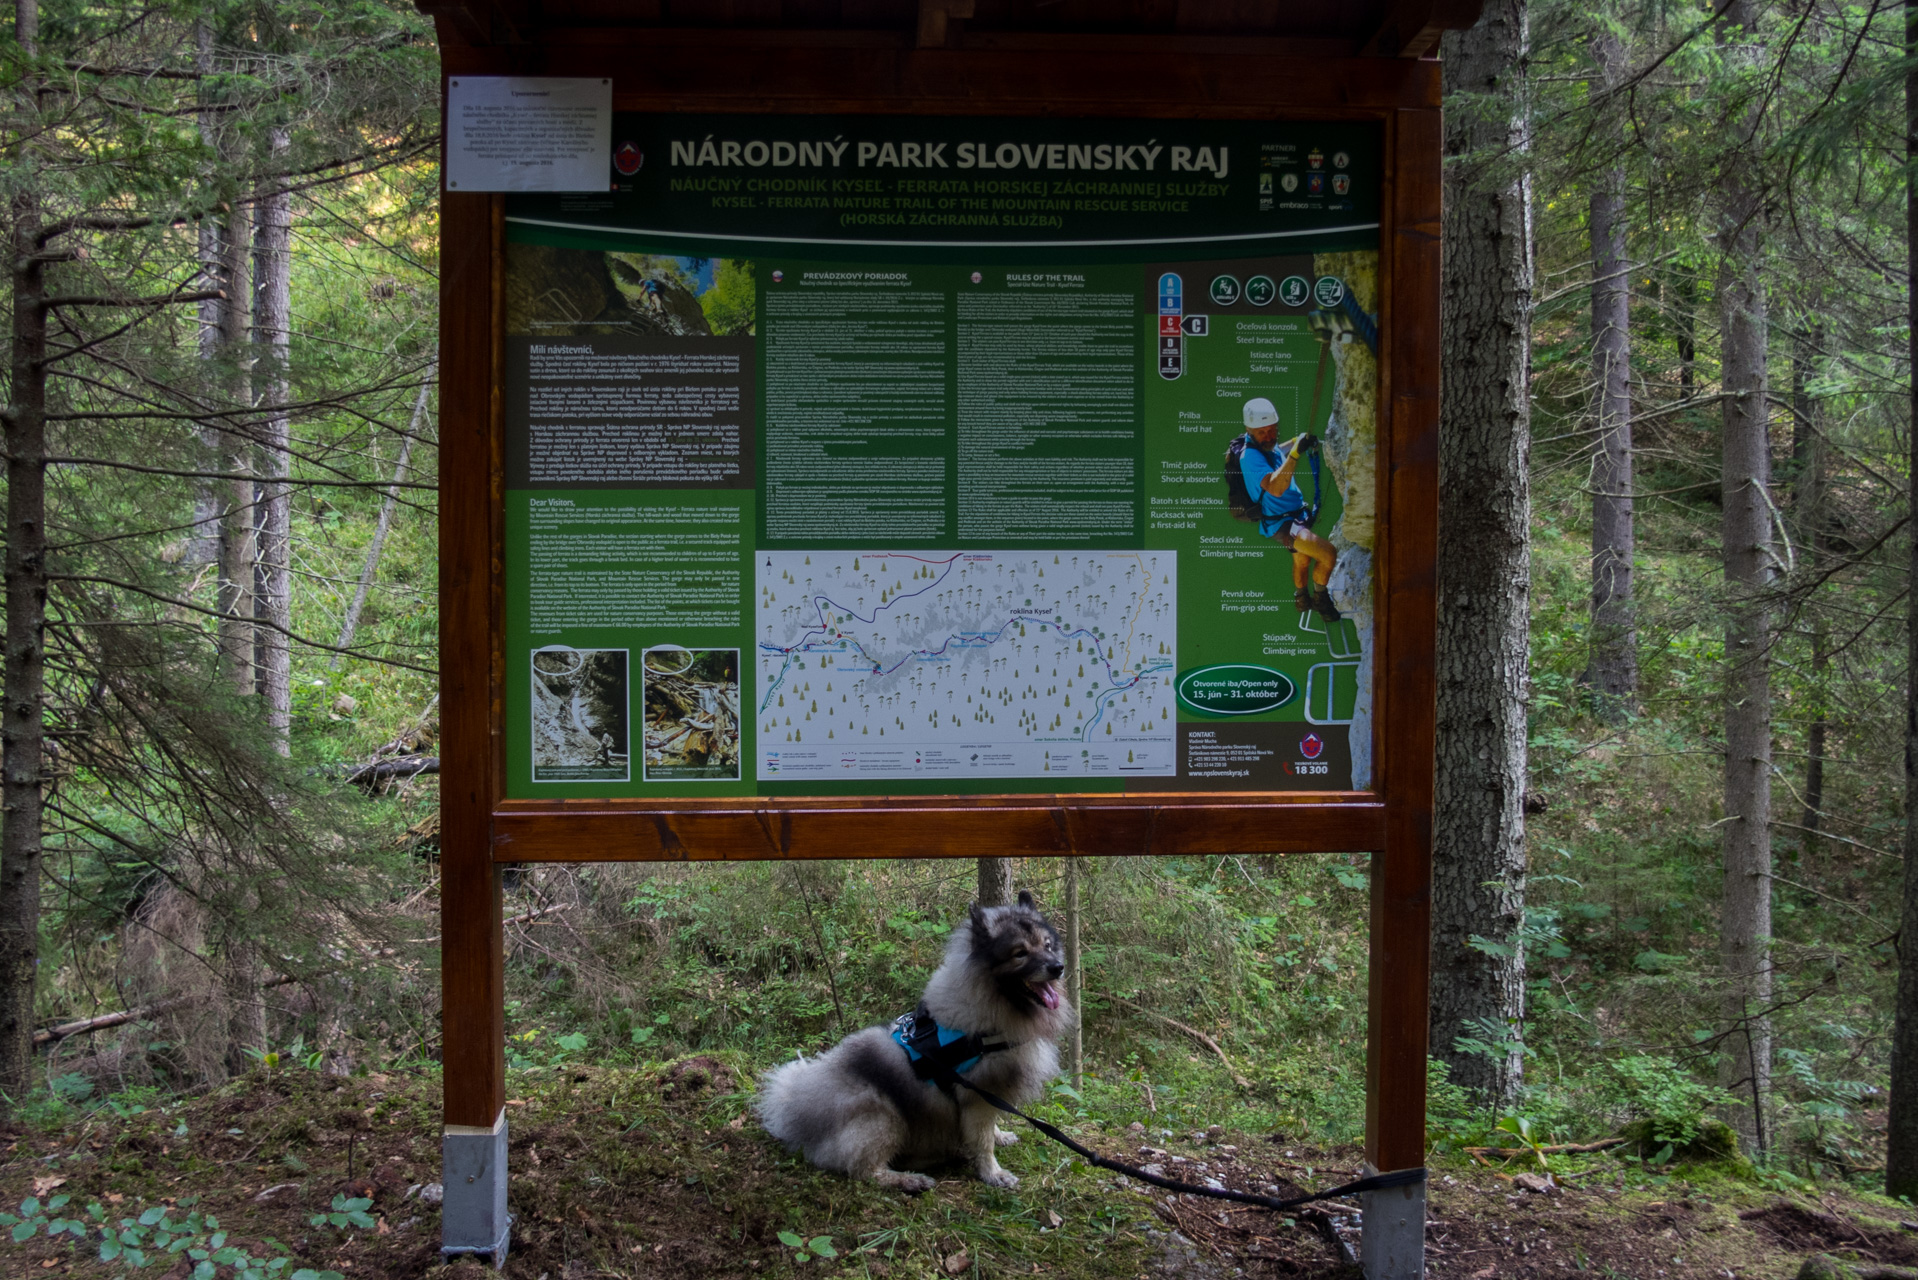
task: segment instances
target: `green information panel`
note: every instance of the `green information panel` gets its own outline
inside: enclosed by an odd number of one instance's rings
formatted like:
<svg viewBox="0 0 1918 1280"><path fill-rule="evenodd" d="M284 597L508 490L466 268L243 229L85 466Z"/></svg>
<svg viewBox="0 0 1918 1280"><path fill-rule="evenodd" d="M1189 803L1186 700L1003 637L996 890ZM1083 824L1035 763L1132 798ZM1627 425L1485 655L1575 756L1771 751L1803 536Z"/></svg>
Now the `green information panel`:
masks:
<svg viewBox="0 0 1918 1280"><path fill-rule="evenodd" d="M506 620L508 795L582 797L1353 790L1370 787L1380 168L1377 130L1351 124L835 117L619 116L605 195L509 197L506 286Z"/></svg>

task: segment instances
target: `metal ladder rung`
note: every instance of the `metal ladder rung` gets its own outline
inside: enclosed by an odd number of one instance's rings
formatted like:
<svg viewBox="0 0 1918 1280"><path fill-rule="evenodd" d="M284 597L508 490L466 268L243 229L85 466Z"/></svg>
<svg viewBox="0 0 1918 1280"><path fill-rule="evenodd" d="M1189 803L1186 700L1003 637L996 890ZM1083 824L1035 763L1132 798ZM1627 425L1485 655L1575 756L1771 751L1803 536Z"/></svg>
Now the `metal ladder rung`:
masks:
<svg viewBox="0 0 1918 1280"><path fill-rule="evenodd" d="M1337 631L1333 633L1316 611L1307 611L1299 615L1299 629L1302 633L1326 636L1328 653L1334 659L1358 659L1362 656L1356 623L1350 619L1341 619Z"/></svg>
<svg viewBox="0 0 1918 1280"><path fill-rule="evenodd" d="M1353 722L1353 717L1349 716L1341 718L1335 715L1337 704L1337 672L1342 669L1356 672L1361 664L1355 662L1329 662L1316 664L1307 669L1305 691L1302 710L1305 720L1313 725L1345 725ZM1326 672L1325 710L1327 714L1323 718L1313 714L1315 687L1318 675L1322 671Z"/></svg>

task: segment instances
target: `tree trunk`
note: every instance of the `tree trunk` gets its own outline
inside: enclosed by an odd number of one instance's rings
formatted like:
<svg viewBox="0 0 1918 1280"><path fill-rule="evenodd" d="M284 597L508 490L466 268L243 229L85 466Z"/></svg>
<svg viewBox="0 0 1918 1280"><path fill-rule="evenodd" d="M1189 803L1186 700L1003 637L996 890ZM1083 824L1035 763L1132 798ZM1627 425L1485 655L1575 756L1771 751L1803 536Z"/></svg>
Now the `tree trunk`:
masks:
<svg viewBox="0 0 1918 1280"><path fill-rule="evenodd" d="M1529 37L1526 0L1490 0L1474 28L1444 36L1443 71L1446 94L1486 95L1497 107L1446 113L1446 157L1495 157L1480 170L1448 162L1444 195L1440 460L1442 492L1437 691L1438 750L1434 825L1432 1047L1457 1082L1485 1099L1509 1100L1522 1080L1524 858L1529 572L1529 339L1534 277L1530 179L1511 167L1529 156L1529 132L1522 102ZM1492 1046L1489 1051L1460 1050L1461 1036Z"/></svg>
<svg viewBox="0 0 1918 1280"><path fill-rule="evenodd" d="M198 351L207 372L204 386L222 389L228 381L220 366L230 354L223 350L227 331L226 309L235 297L234 284L226 275L228 262L222 217L208 215L199 220L198 235L202 290L224 290L226 298L207 298L198 304ZM191 575L220 560L223 501L220 482L210 478L195 478L193 521L183 559ZM206 79L201 80L200 94L208 109L200 113L199 128L202 141L212 154L219 151L219 112L213 110ZM214 69L212 30L203 20L196 23L197 69L203 77L210 77ZM222 455L220 431L204 424L197 431L207 471L219 471ZM217 392L204 400L218 399Z"/></svg>
<svg viewBox="0 0 1918 1280"><path fill-rule="evenodd" d="M981 907L1008 905L1013 899L1013 860L1009 858L982 857L977 860L977 901Z"/></svg>
<svg viewBox="0 0 1918 1280"><path fill-rule="evenodd" d="M335 647L342 650L350 647L372 585L396 508L410 458L410 452L422 422L436 371L436 363L427 369L413 409L407 432L403 438L390 485L382 503L374 534L369 544L354 595L346 611ZM335 652L330 659L329 668L337 670L345 654Z"/></svg>
<svg viewBox="0 0 1918 1280"><path fill-rule="evenodd" d="M225 490L220 532L220 647L230 688L243 696L254 692L251 612L257 543L254 510L252 427L242 428L230 427L219 434L222 470L237 478L220 482ZM228 360L225 369L230 405L239 406L248 403L250 380L240 357L247 339L248 318L243 284L248 278L249 221L241 211L230 209L222 215L222 276L228 296L221 315L220 345Z"/></svg>
<svg viewBox="0 0 1918 1280"><path fill-rule="evenodd" d="M233 673L238 687L262 697L269 735L278 754L290 755L291 657L287 631L290 627L290 492L285 484L234 481L235 492L249 495L240 520L231 524L249 528L250 600L235 599L235 611L268 624L250 628L250 641L236 629L235 642L246 646L250 667ZM251 253L251 324L250 341L251 382L265 416L258 429L257 457L264 474L278 478L290 474L290 419L284 408L291 399L288 366L290 338L290 196L278 190L278 175L269 175L269 187L255 201ZM228 1066L237 1074L249 1066L246 1049L269 1049L266 1004L260 984L262 952L245 915L233 922L226 951L226 984L229 1009ZM284 129L273 129L269 145L276 160L288 150L291 141ZM232 581L239 582L243 559L234 559Z"/></svg>
<svg viewBox="0 0 1918 1280"><path fill-rule="evenodd" d="M1696 283L1692 276L1682 268L1677 268L1680 273L1675 282L1676 304L1672 311L1676 333L1676 349L1679 361L1679 382L1681 399L1689 401L1696 392Z"/></svg>
<svg viewBox="0 0 1918 1280"><path fill-rule="evenodd" d="M1081 887L1083 859L1070 857L1065 860L1065 936L1064 941L1067 995L1076 1014L1069 1033L1067 1061L1075 1089L1083 1090L1084 1070L1082 1023L1083 1019L1083 997Z"/></svg>
<svg viewBox="0 0 1918 1280"><path fill-rule="evenodd" d="M229 414L224 428L212 434L219 455L217 469L238 478L215 482L221 509L219 532L219 638L221 655L230 689L245 696L254 693L253 629L250 622L257 550L256 497L253 479L252 420ZM237 411L250 404L250 377L246 366L249 320L246 285L249 277L250 220L235 200L229 200L208 216L219 223L217 242L220 286L225 292L214 342L219 354L217 395L224 391L225 407ZM233 145L222 130L219 151L223 156Z"/></svg>
<svg viewBox="0 0 1918 1280"><path fill-rule="evenodd" d="M1909 819L1918 812L1918 592L1908 593L1908 645L1906 719L1904 740L1905 822L1903 901L1898 939L1899 967L1890 1071L1886 1194L1918 1198L1918 823ZM1918 281L1918 0L1906 0L1907 254L1908 278ZM1907 582L1918 584L1918 530L1911 532ZM1907 432L1911 474L1918 477L1918 432ZM1918 325L1910 328L1910 368L1918 368ZM1911 422L1918 423L1918 379L1911 389Z"/></svg>
<svg viewBox="0 0 1918 1280"><path fill-rule="evenodd" d="M291 198L284 190L263 194L258 206L258 232L254 248L253 339L258 353L255 364L267 414L263 434L263 468L269 476L282 477L291 474L290 419L285 407L291 400L289 367ZM259 541L255 615L268 624L257 629L258 691L265 697L268 726L278 753L289 755L291 687L290 513L290 489L283 483L266 483L257 487ZM284 156L291 142L285 129L274 129L270 143L276 160ZM276 173L269 180L277 188L283 183Z"/></svg>
<svg viewBox="0 0 1918 1280"><path fill-rule="evenodd" d="M1632 576L1634 545L1632 410L1630 374L1630 270L1625 222L1625 172L1620 164L1602 174L1590 197L1589 219L1594 278L1591 303L1592 347L1598 444L1592 470L1592 637L1587 677L1599 715L1609 720L1619 720L1635 701L1637 675ZM1592 41L1602 80L1608 89L1622 80L1628 68L1623 43L1606 30Z"/></svg>
<svg viewBox="0 0 1918 1280"><path fill-rule="evenodd" d="M264 1051L269 1049L265 997L261 987L261 975L264 971L261 945L250 936L252 926L244 915L232 922L225 950L226 966L223 983L228 1013L227 1067L233 1075L243 1074L253 1062L246 1052L249 1048Z"/></svg>
<svg viewBox="0 0 1918 1280"><path fill-rule="evenodd" d="M1824 505L1825 459L1822 440L1813 417L1814 404L1809 385L1818 350L1824 344L1822 327L1794 334L1792 399L1795 472L1793 502L1803 567L1808 581L1816 582L1827 552ZM1801 613L1810 632L1812 718L1807 730L1807 757L1803 798L1801 845L1805 858L1815 855L1822 818L1827 725L1823 683L1829 663L1828 642L1819 611L1809 597L1800 603Z"/></svg>
<svg viewBox="0 0 1918 1280"><path fill-rule="evenodd" d="M1766 355L1768 324L1759 260L1761 203L1751 173L1754 142L1735 143L1719 181L1719 255L1717 293L1721 309L1721 361L1724 398L1722 485L1722 550L1727 584L1724 809L1721 831L1724 875L1720 927L1725 986L1722 1014L1726 1039L1720 1057L1720 1083L1748 1102L1729 1117L1749 1152L1762 1158L1769 1138L1765 1116L1771 1057L1771 1025L1764 1012L1771 999L1771 817L1770 594L1774 573ZM1754 40L1758 9L1752 0L1732 0L1717 36L1733 57L1750 56L1738 42ZM1755 134L1755 114L1744 123Z"/></svg>
<svg viewBox="0 0 1918 1280"><path fill-rule="evenodd" d="M26 1098L34 1082L32 1054L41 896L43 720L45 681L43 639L47 592L45 501L48 320L46 306L46 267L39 242L42 214L38 199L31 146L24 141L37 110L37 75L27 74L14 106L20 117L10 159L15 169L9 247L12 305L12 333L9 400L0 426L6 448L5 653L0 732L0 1107ZM37 54L37 0L17 0L15 37L29 59Z"/></svg>

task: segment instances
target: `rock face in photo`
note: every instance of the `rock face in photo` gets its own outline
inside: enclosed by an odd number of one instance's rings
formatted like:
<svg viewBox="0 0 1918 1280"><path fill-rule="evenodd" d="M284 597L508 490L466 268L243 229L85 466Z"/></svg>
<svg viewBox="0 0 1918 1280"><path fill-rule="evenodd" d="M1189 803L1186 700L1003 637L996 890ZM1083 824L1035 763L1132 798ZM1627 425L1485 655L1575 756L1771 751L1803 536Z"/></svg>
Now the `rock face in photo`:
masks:
<svg viewBox="0 0 1918 1280"><path fill-rule="evenodd" d="M624 774L627 754L627 653L623 650L552 650L533 654L532 705L534 771L595 769Z"/></svg>
<svg viewBox="0 0 1918 1280"><path fill-rule="evenodd" d="M565 337L617 331L642 336L710 336L711 331L697 297L672 257L636 253L586 251L549 246L509 244L504 294L507 333Z"/></svg>
<svg viewBox="0 0 1918 1280"><path fill-rule="evenodd" d="M605 255L607 271L614 287L639 325L655 325L660 331L678 335L710 336L711 330L697 296L683 284L677 264L672 258L636 253L612 252ZM649 294L645 287L648 280L656 284L656 291Z"/></svg>
<svg viewBox="0 0 1918 1280"><path fill-rule="evenodd" d="M1372 784L1372 730L1374 659L1374 594L1373 561L1376 548L1378 362L1371 348L1355 334L1352 340L1331 345L1336 374L1333 407L1324 442L1324 454L1344 502L1342 518L1328 536L1340 555L1329 588L1337 607L1357 627L1361 657L1357 674L1357 699L1350 728L1353 790L1368 789ZM1314 274L1340 277L1358 307L1371 317L1378 314L1378 256L1371 250L1314 255Z"/></svg>

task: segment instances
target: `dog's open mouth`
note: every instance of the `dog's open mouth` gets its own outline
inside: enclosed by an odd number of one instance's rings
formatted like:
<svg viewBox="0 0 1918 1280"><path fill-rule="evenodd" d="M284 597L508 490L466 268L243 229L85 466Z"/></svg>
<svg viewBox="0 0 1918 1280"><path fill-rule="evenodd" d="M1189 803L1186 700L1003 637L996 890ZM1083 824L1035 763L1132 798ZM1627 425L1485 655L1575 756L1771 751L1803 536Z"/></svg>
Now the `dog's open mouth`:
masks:
<svg viewBox="0 0 1918 1280"><path fill-rule="evenodd" d="M1060 1001L1060 997L1057 985L1051 979L1027 983L1035 998L1049 1009L1058 1009Z"/></svg>

